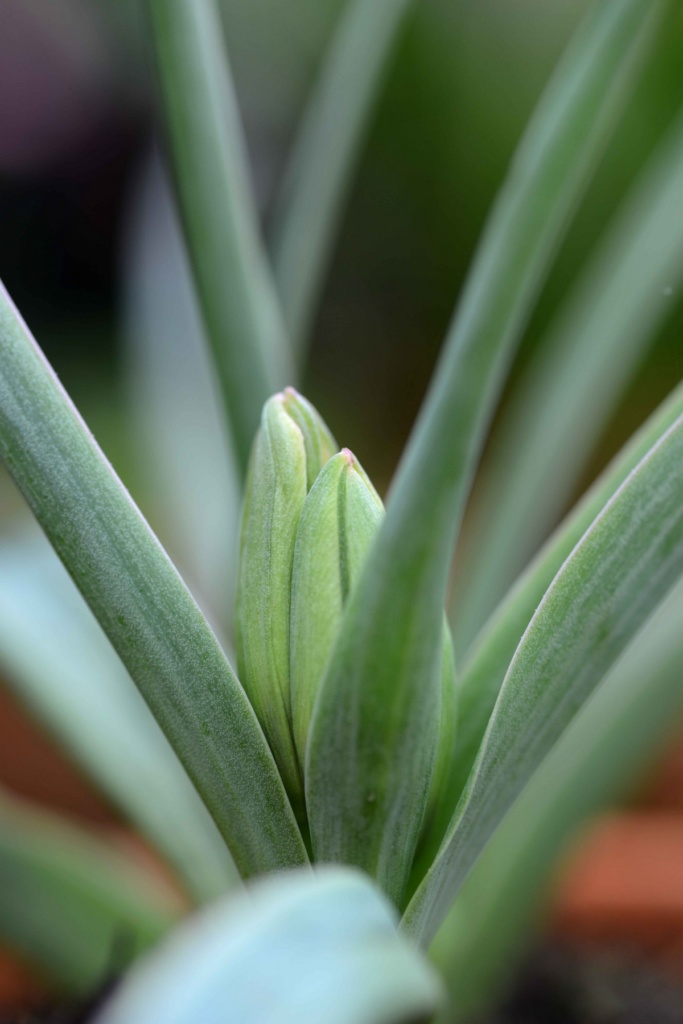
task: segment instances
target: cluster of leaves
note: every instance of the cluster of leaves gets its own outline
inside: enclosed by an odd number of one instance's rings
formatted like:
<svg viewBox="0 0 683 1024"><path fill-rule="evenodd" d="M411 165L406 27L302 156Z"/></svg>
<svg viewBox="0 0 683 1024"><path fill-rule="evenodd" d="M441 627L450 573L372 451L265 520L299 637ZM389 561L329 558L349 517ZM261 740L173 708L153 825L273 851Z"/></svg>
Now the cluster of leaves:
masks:
<svg viewBox="0 0 683 1024"><path fill-rule="evenodd" d="M585 814L619 793L683 700L675 684L683 656L679 628L683 563L683 388L675 389L564 521L488 617L530 535L554 520L611 405L664 313L661 290L683 275L683 123L673 124L567 301L508 413L512 456L488 466L481 542L473 542L464 614L452 618L461 663L454 674L444 607L465 502L503 383L552 260L655 37L664 0L598 0L554 73L522 140L482 238L423 407L389 492L386 513L352 455L337 448L315 410L291 389L267 399L298 375L345 190L391 46L410 5L406 0L352 0L307 111L284 182L270 261L260 238L232 87L213 0L147 0L179 211L240 481L252 454L242 536L237 623L239 679L215 633L53 374L6 293L0 295L0 455L93 614L86 612L55 567L6 554L0 589L0 658L18 689L104 789L173 865L194 902L216 902L134 967L99 1019L105 1024L169 1021L308 1021L371 1022L431 1019L441 1000L441 982L423 953L428 950L452 988L451 1017L463 1017L501 976L536 906L541 880L558 848ZM0 807L0 925L2 936L71 985L93 983L107 942L122 929L140 946L155 942L183 909L164 888L141 893L140 871L99 843L3 797ZM219 898L242 880L287 869L235 896ZM40 599L49 576L62 605Z"/></svg>

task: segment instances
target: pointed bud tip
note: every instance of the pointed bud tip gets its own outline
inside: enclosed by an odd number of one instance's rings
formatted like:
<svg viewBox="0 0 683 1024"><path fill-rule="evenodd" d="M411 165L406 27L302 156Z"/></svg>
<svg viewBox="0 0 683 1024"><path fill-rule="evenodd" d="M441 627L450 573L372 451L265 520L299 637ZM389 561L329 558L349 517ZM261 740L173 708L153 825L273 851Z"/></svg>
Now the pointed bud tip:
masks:
<svg viewBox="0 0 683 1024"><path fill-rule="evenodd" d="M356 463L355 457L349 448L342 448L340 454L344 457L348 464L350 468L355 467Z"/></svg>

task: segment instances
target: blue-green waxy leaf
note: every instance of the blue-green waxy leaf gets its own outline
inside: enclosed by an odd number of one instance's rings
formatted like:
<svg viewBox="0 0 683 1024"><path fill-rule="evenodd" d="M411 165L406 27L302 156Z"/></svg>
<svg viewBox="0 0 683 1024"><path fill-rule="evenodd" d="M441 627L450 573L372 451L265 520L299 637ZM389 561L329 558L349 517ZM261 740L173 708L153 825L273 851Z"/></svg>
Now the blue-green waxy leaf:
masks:
<svg viewBox="0 0 683 1024"><path fill-rule="evenodd" d="M127 425L134 440L135 495L147 512L157 533L210 621L222 625L232 636L237 560L236 555L242 488L229 438L224 429L223 409L183 243L171 189L157 154L146 163L137 188L133 189L127 208L128 228L122 266L123 367Z"/></svg>
<svg viewBox="0 0 683 1024"><path fill-rule="evenodd" d="M593 523L559 571L529 625L512 660L474 766L437 858L406 911L405 927L425 944L430 942L474 863L529 779L619 655L683 571L683 417L678 420L633 471Z"/></svg>
<svg viewBox="0 0 683 1024"><path fill-rule="evenodd" d="M438 965L453 997L448 1022L472 1022L497 1000L529 946L531 927L540 924L557 858L587 818L617 800L624 799L642 778L644 768L662 753L663 744L679 729L683 705L683 584L679 583L636 637L595 694L576 717L512 809L473 870L430 949L430 956Z"/></svg>
<svg viewBox="0 0 683 1024"><path fill-rule="evenodd" d="M244 472L262 405L270 393L291 379L289 347L270 270L259 233L258 219L250 187L241 125L215 0L144 0L152 28L153 46L162 96L177 195L197 292L240 468Z"/></svg>
<svg viewBox="0 0 683 1024"><path fill-rule="evenodd" d="M315 700L326 664L340 625L344 605L378 528L383 512L381 500L358 462L347 448L328 461L306 498L298 525L293 565L291 594L290 665L293 731L300 764L304 769L309 727Z"/></svg>
<svg viewBox="0 0 683 1024"><path fill-rule="evenodd" d="M320 870L315 874L289 873L253 884L247 896L223 902L179 928L169 941L136 966L95 1020L95 1024L221 1024L365 1024L427 1024L440 1005L441 983L425 960L397 931L395 913L371 882L356 872L334 868Z"/></svg>
<svg viewBox="0 0 683 1024"><path fill-rule="evenodd" d="M311 728L308 765L316 767L307 780L308 809L314 846L320 858L357 864L375 876L393 899L401 900L423 820L435 749L440 685L440 630L451 561L467 491L501 386L535 299L568 222L625 99L662 6L649 0L603 0L590 14L551 81L514 158L511 171L498 198L464 290L434 381L389 495L386 516L348 605L319 697Z"/></svg>
<svg viewBox="0 0 683 1024"><path fill-rule="evenodd" d="M517 646L543 596L564 561L604 506L640 461L683 413L683 384L680 384L633 437L550 538L504 599L481 631L462 667L459 689L460 714L457 746L454 753L447 798L452 814L469 774L508 667Z"/></svg>
<svg viewBox="0 0 683 1024"><path fill-rule="evenodd" d="M210 811L241 873L247 875L308 862L305 846L274 761L250 703L211 629L173 566L66 395L3 288L0 292L0 456L144 697Z"/></svg>
<svg viewBox="0 0 683 1024"><path fill-rule="evenodd" d="M239 882L239 876L216 825L133 682L44 536L34 527L13 535L0 546L0 672L2 679L48 729L87 774L176 869L194 899L203 902L217 898Z"/></svg>
<svg viewBox="0 0 683 1024"><path fill-rule="evenodd" d="M465 651L484 618L504 593L567 505L593 448L661 324L674 307L668 295L677 290L683 275L683 216L680 199L683 189L683 118L678 118L660 143L602 238L502 411L477 492L476 509L458 573L459 600L452 616L459 650Z"/></svg>
<svg viewBox="0 0 683 1024"><path fill-rule="evenodd" d="M89 995L112 972L119 972L136 955L159 940L178 918L181 908L173 895L130 858L114 850L102 840L44 811L38 810L0 790L0 942L13 949L65 989Z"/></svg>
<svg viewBox="0 0 683 1024"><path fill-rule="evenodd" d="M297 812L303 809L303 786L292 733L290 682L290 595L295 544L298 525L308 490L324 465L336 449L334 441L314 408L291 388L268 399L264 407L260 428L255 440L250 463L243 515L236 613L238 665L241 679L256 711Z"/></svg>

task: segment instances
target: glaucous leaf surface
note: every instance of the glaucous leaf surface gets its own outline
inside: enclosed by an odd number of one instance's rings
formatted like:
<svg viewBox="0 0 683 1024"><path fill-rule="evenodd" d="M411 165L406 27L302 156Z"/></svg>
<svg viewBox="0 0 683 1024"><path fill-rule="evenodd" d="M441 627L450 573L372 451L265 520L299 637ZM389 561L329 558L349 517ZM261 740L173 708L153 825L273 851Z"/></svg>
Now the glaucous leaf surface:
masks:
<svg viewBox="0 0 683 1024"><path fill-rule="evenodd" d="M51 732L85 772L175 867L195 899L203 902L220 896L239 882L239 876L217 827L133 682L45 538L28 529L6 538L0 546L0 667L4 681Z"/></svg>
<svg viewBox="0 0 683 1024"><path fill-rule="evenodd" d="M438 722L441 620L454 544L469 482L498 393L535 297L573 210L626 96L661 6L648 0L603 0L588 18L553 77L523 139L487 227L430 390L389 497L386 516L348 605L317 703L309 741L307 799L313 844L320 859L356 864L376 878L394 901L400 905L423 822L433 766Z"/></svg>
<svg viewBox="0 0 683 1024"><path fill-rule="evenodd" d="M457 746L455 750L447 796L451 814L454 810L473 763L513 654L542 598L562 564L604 506L645 455L683 413L683 385L679 385L633 437L559 527L507 595L481 632L463 666L459 690L461 712Z"/></svg>
<svg viewBox="0 0 683 1024"><path fill-rule="evenodd" d="M258 425L261 408L270 393L292 381L291 357L274 286L261 240L249 179L241 126L215 0L146 0L145 5L151 19L153 45L161 89L178 199L198 295L230 426L238 465L245 474L252 441Z"/></svg>
<svg viewBox="0 0 683 1024"><path fill-rule="evenodd" d="M458 576L460 600L456 600L453 616L460 650L465 651L476 630L528 560L568 503L595 443L665 317L672 311L673 296L683 278L683 213L680 202L683 186L683 119L679 118L659 145L581 275L500 417L477 501L464 561Z"/></svg>
<svg viewBox="0 0 683 1024"><path fill-rule="evenodd" d="M135 437L133 493L212 624L231 632L234 612L241 488L232 448L224 426L223 408L185 250L170 184L157 153L145 160L127 207L127 226L123 256L124 379L130 434Z"/></svg>
<svg viewBox="0 0 683 1024"><path fill-rule="evenodd" d="M65 394L3 288L0 299L0 456L135 682L208 807L243 876L307 862L307 854L281 780L251 705L212 631L174 567Z"/></svg>
<svg viewBox="0 0 683 1024"><path fill-rule="evenodd" d="M679 418L625 481L568 557L542 600L512 659L476 760L436 860L409 905L403 922L408 933L428 945L477 859L528 780L623 650L683 571L683 418Z"/></svg>
<svg viewBox="0 0 683 1024"><path fill-rule="evenodd" d="M539 922L552 870L560 853L586 818L627 795L657 751L679 725L683 704L683 636L681 629L683 610L683 589L679 583L628 648L593 697L579 713L510 812L472 872L429 951L447 981L452 999L447 1021L469 1021L489 1007L508 982L529 942L530 930Z"/></svg>
<svg viewBox="0 0 683 1024"><path fill-rule="evenodd" d="M315 873L290 873L259 882L250 888L248 895L222 902L177 930L170 940L134 968L94 1024L147 1024L154 1019L169 1024L315 1024L416 1024L430 1020L440 1000L440 983L425 960L397 933L395 912L367 878L348 870L324 869Z"/></svg>

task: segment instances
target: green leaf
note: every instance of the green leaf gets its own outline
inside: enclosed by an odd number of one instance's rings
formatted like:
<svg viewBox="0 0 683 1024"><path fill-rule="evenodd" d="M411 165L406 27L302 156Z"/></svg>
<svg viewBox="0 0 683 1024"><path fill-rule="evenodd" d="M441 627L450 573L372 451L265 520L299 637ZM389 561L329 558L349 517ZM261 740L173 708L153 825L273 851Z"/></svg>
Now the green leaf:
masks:
<svg viewBox="0 0 683 1024"><path fill-rule="evenodd" d="M43 811L38 811L0 791L0 939L66 988L87 995L165 933L179 915L179 907L169 891L122 853L117 853L103 841Z"/></svg>
<svg viewBox="0 0 683 1024"><path fill-rule="evenodd" d="M306 862L308 856L271 754L247 698L221 648L183 582L75 410L3 289L0 295L0 454L49 538L135 682L208 807L243 876Z"/></svg>
<svg viewBox="0 0 683 1024"><path fill-rule="evenodd" d="M263 403L272 392L291 381L292 373L289 349L275 290L259 234L257 217L248 183L248 174L238 111L226 55L222 45L222 32L214 0L145 0L153 28L152 34L179 204L197 291L231 428L238 463L244 473Z"/></svg>
<svg viewBox="0 0 683 1024"><path fill-rule="evenodd" d="M575 489L586 460L663 319L672 311L671 295L683 278L683 217L679 201L683 190L683 118L679 118L654 154L573 289L497 424L492 453L477 493L476 512L458 577L459 597L454 615L459 650L465 650L476 630L559 517Z"/></svg>
<svg viewBox="0 0 683 1024"><path fill-rule="evenodd" d="M639 464L596 519L557 574L522 638L509 668L478 755L440 852L406 912L405 927L415 937L429 944L471 868L514 801L595 687L683 570L683 420L682 416Z"/></svg>
<svg viewBox="0 0 683 1024"><path fill-rule="evenodd" d="M470 478L500 387L532 303L571 213L632 82L634 69L660 6L648 0L608 0L598 5L560 65L528 129L492 215L431 388L390 494L387 514L348 606L318 701L310 738L307 796L314 849L319 858L356 864L368 871L397 902L401 900L423 819L434 755L439 695L440 631L452 553Z"/></svg>
<svg viewBox="0 0 683 1024"><path fill-rule="evenodd" d="M48 728L86 773L176 868L197 901L211 900L233 887L239 878L222 837L168 742L112 648L45 539L27 531L0 546L0 662L3 680Z"/></svg>
<svg viewBox="0 0 683 1024"><path fill-rule="evenodd" d="M367 879L351 871L325 868L314 875L293 873L262 881L250 889L248 896L221 903L177 931L164 946L134 968L94 1024L143 1024L163 1020L164 1024L224 1024L321 1024L416 1024L430 1020L440 1001L440 984L426 962L398 933L393 910Z"/></svg>
<svg viewBox="0 0 683 1024"><path fill-rule="evenodd" d="M586 818L628 794L629 789L640 781L645 768L679 724L683 706L683 639L681 628L683 609L683 589L679 584L647 624L590 701L577 716L512 809L470 875L429 952L447 980L453 998L449 1021L470 1021L489 1008L511 976L528 945L530 929L539 922L551 872L560 853Z"/></svg>
<svg viewBox="0 0 683 1024"><path fill-rule="evenodd" d="M640 461L683 413L683 384L674 390L613 461L549 540L500 605L480 634L463 666L459 689L460 711L458 738L446 800L452 814L469 774L508 667L520 640L542 598L562 564L604 506Z"/></svg>
<svg viewBox="0 0 683 1024"><path fill-rule="evenodd" d="M292 150L274 210L272 249L274 272L290 334L300 356L305 351L317 302L329 263L342 208L350 188L370 120L401 28L415 0L348 0L305 111Z"/></svg>
<svg viewBox="0 0 683 1024"><path fill-rule="evenodd" d="M224 426L223 411L179 226L170 185L157 155L147 162L127 209L128 229L122 263L122 297L125 345L123 363L127 421L134 460L134 495L209 619L232 633L237 562L237 542L242 495L235 461Z"/></svg>

